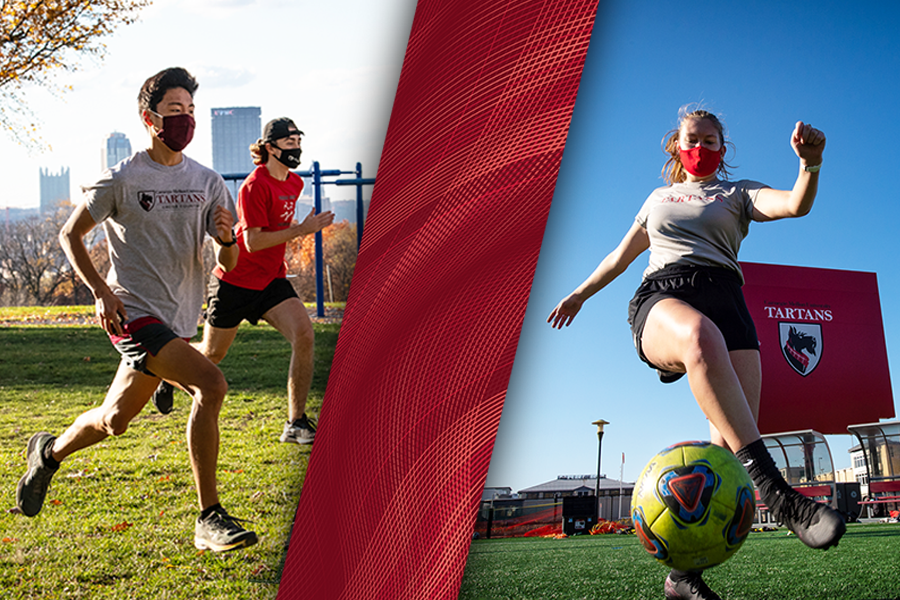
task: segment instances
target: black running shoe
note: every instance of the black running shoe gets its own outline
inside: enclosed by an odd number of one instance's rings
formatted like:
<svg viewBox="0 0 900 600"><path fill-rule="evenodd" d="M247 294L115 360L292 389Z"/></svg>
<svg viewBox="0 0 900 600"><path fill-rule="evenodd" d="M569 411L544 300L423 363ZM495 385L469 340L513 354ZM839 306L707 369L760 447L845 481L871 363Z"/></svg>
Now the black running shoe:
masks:
<svg viewBox="0 0 900 600"><path fill-rule="evenodd" d="M702 580L701 572L685 572L672 570L667 577L664 585L665 597L668 600L721 600L720 596L710 589L706 583Z"/></svg>
<svg viewBox="0 0 900 600"><path fill-rule="evenodd" d="M163 380L162 380L154 393L152 397L152 401L157 410L162 414L169 414L173 408L174 386Z"/></svg>
<svg viewBox="0 0 900 600"><path fill-rule="evenodd" d="M794 490L777 490L773 494L775 500L763 499L769 506L772 514L778 521L793 531L802 542L811 548L822 549L827 549L832 546L836 546L846 530L844 518L838 513L826 505L815 501L803 496Z"/></svg>
<svg viewBox="0 0 900 600"><path fill-rule="evenodd" d="M256 533L245 529L239 524L242 520L231 516L221 507L204 519L198 518L196 522L194 543L196 548L202 550L211 550L215 552L224 552L250 546L256 544L258 540Z"/></svg>
<svg viewBox="0 0 900 600"><path fill-rule="evenodd" d="M28 469L26 473L20 480L17 487L17 506L23 514L29 517L37 515L42 508L49 486L52 477L59 467L52 468L45 465L43 457L43 448L54 441L56 437L46 432L40 432L31 437L27 446L27 457Z"/></svg>

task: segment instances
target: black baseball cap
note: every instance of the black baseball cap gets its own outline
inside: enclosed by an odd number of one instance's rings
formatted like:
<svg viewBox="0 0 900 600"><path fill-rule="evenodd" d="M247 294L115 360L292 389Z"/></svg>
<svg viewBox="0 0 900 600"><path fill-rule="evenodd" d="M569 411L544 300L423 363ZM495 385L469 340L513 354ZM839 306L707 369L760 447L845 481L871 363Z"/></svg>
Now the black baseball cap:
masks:
<svg viewBox="0 0 900 600"><path fill-rule="evenodd" d="M281 117L273 120L267 123L264 128L262 141L267 142L271 142L294 135L303 135L303 132L299 130L292 120L285 117Z"/></svg>

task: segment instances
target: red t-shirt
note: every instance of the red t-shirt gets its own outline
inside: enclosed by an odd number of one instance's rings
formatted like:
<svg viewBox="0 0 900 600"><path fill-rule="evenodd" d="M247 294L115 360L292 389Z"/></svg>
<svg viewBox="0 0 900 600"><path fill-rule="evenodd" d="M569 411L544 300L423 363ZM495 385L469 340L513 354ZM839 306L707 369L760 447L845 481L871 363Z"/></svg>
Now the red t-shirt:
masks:
<svg viewBox="0 0 900 600"><path fill-rule="evenodd" d="M263 231L278 231L288 228L295 217L296 201L303 188L303 180L291 171L286 181L280 181L272 177L264 164L254 170L243 183L239 191L237 204L238 222L234 231L240 251L237 266L227 273L217 266L213 274L221 280L240 287L262 291L273 279L286 277L285 254L286 243L253 252L246 250L245 231L251 228L259 228Z"/></svg>

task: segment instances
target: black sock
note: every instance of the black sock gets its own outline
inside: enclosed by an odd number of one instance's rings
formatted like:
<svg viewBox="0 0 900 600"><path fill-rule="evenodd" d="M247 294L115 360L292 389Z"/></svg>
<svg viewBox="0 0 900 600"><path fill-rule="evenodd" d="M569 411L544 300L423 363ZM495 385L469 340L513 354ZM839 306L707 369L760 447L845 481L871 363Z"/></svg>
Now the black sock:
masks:
<svg viewBox="0 0 900 600"><path fill-rule="evenodd" d="M56 438L52 438L41 448L41 453L44 465L49 468L55 470L59 468L60 462L53 458L52 453L52 446Z"/></svg>
<svg viewBox="0 0 900 600"><path fill-rule="evenodd" d="M738 450L735 454L747 471L759 492L761 500L771 508L775 508L776 500L785 494L793 491L778 469L762 439L759 439Z"/></svg>
<svg viewBox="0 0 900 600"><path fill-rule="evenodd" d="M212 505L201 511L200 520L204 520L208 517L215 512L225 512L220 503L215 503L217 504Z"/></svg>

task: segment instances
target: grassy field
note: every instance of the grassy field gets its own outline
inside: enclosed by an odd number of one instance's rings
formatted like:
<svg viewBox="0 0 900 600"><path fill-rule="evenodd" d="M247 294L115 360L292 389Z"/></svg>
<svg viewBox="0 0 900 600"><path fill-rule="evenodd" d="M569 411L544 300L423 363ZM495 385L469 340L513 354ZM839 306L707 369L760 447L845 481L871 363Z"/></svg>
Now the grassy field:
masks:
<svg viewBox="0 0 900 600"><path fill-rule="evenodd" d="M0 326L0 478L5 506L0 516L0 585L5 599L89 598L94 599L262 599L275 597L310 448L277 442L286 414L286 373L291 349L273 328L244 326L221 366L231 386L221 416L219 483L221 500L233 515L250 520L260 539L259 544L243 551L218 555L193 548L193 524L198 513L187 454L184 430L190 405L188 396L177 392L174 412L162 417L149 404L125 434L71 456L58 471L43 511L32 520L14 513L16 483L25 470L24 446L32 434L43 429L58 434L81 412L101 402L119 361L104 333L96 326ZM316 372L309 407L315 416L320 408L338 332L338 324L316 324L317 348ZM19 318L5 310L0 318Z"/></svg>
<svg viewBox="0 0 900 600"><path fill-rule="evenodd" d="M635 535L601 535L559 539L541 539L525 538L473 541L458 600L578 600L645 600L663 597L663 582L668 570L646 554ZM753 533L738 553L729 561L708 571L703 578L726 600L900 600L900 524L853 524L837 547L824 552L810 549L785 531Z"/></svg>

